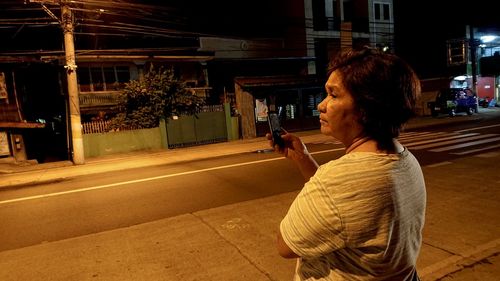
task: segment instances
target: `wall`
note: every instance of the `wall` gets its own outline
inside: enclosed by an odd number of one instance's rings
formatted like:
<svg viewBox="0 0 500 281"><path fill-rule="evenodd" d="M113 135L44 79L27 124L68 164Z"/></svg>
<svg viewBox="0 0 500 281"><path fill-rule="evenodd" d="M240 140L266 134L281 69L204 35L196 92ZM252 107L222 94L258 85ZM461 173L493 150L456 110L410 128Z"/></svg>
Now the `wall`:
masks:
<svg viewBox="0 0 500 281"><path fill-rule="evenodd" d="M155 149L160 149L166 147L166 140L162 131L165 127L164 123L159 125L161 126L156 128L114 132L87 134L83 134L84 153L86 158L91 157L142 150Z"/></svg>
<svg viewBox="0 0 500 281"><path fill-rule="evenodd" d="M487 98L491 99L495 97L495 78L493 77L479 77L477 80L477 84L476 88L478 97L480 98L484 98L489 97Z"/></svg>
<svg viewBox="0 0 500 281"><path fill-rule="evenodd" d="M196 115L198 116L180 116L174 120L169 120L166 126L167 130L168 146L170 148L189 146L226 141L228 140L228 129L226 126L226 117L224 111L218 111L214 112L201 112Z"/></svg>

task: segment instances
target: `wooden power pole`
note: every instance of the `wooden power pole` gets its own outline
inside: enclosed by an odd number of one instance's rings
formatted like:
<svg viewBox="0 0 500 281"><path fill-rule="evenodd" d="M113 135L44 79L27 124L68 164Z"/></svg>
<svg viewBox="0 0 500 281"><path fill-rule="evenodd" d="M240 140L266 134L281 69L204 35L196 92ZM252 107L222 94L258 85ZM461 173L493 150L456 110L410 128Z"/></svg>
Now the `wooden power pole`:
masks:
<svg viewBox="0 0 500 281"><path fill-rule="evenodd" d="M63 1L61 1L61 23L64 35L65 57L66 65L64 66L66 70L67 76L68 98L69 102L71 137L71 144L72 160L74 164L84 164L85 161L84 156L82 130L79 100L77 78L76 69L77 69L74 46L74 41L73 32L74 28L73 21L73 17L69 6Z"/></svg>

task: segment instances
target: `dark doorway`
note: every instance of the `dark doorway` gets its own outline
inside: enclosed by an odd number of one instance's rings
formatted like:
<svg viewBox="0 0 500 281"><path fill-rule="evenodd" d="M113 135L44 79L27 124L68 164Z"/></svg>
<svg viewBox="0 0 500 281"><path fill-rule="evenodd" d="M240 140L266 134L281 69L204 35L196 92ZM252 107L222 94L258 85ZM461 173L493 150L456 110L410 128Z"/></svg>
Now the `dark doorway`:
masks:
<svg viewBox="0 0 500 281"><path fill-rule="evenodd" d="M16 88L20 101L20 106L24 119L30 122L38 122L46 124L44 129L28 130L23 135L28 159L35 159L40 163L68 160L68 146L65 97L59 82L58 66L51 64L31 64L15 70L15 78Z"/></svg>

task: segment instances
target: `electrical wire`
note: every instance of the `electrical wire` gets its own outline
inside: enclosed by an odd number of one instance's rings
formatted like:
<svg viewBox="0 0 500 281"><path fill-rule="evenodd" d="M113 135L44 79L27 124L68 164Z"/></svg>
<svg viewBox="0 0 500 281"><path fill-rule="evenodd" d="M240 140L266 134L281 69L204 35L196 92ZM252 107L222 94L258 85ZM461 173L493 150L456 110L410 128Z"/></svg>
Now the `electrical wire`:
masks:
<svg viewBox="0 0 500 281"><path fill-rule="evenodd" d="M188 26L187 20L178 7L166 7L153 5L137 4L119 1L85 0L87 1L71 1L71 10L76 14L75 31L76 36L112 37L121 36L143 36L163 38L175 38L196 39L196 37L220 37L219 33L210 33L196 32L185 30ZM314 22L312 18L287 18L288 27L297 28L303 28L312 30L312 36L305 39L305 48L310 49L314 48L316 40L338 40L340 30L336 30L327 32L314 30ZM37 27L46 27L57 26L58 22L46 17L30 17L22 19L0 19L0 28L7 29L16 26L17 34L23 29ZM42 8L32 8L28 7L24 10L11 7L8 11L30 11L30 13L48 13L54 20L55 14L42 4ZM392 40L393 33L384 31L371 32L372 36L386 37ZM106 17L117 17L141 23L132 23L111 21ZM301 50L300 48L280 48L281 51L286 50L290 51ZM264 46L252 50L261 51L268 50L269 47ZM59 5L46 5L55 10L59 9ZM304 42L304 40L288 40L288 42ZM235 52L241 50L220 50L222 51ZM327 22L333 22L333 18L327 18ZM169 15L170 20L165 20L165 15ZM352 33L357 33L356 31L348 30ZM171 28L163 28L164 25Z"/></svg>

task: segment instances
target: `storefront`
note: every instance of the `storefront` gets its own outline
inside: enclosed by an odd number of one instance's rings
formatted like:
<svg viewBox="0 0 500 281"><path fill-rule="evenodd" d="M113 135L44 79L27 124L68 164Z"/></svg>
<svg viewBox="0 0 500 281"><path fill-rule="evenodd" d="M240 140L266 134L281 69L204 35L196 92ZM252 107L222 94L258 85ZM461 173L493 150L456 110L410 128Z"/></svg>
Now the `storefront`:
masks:
<svg viewBox="0 0 500 281"><path fill-rule="evenodd" d="M319 128L317 105L321 102L325 95L324 86L316 77L310 76L287 76L285 77L241 77L235 78L236 109L240 117L241 136L245 139L263 136L269 131L267 121L267 112L271 111L275 111L279 114L282 125L287 131L296 131L316 129Z"/></svg>

